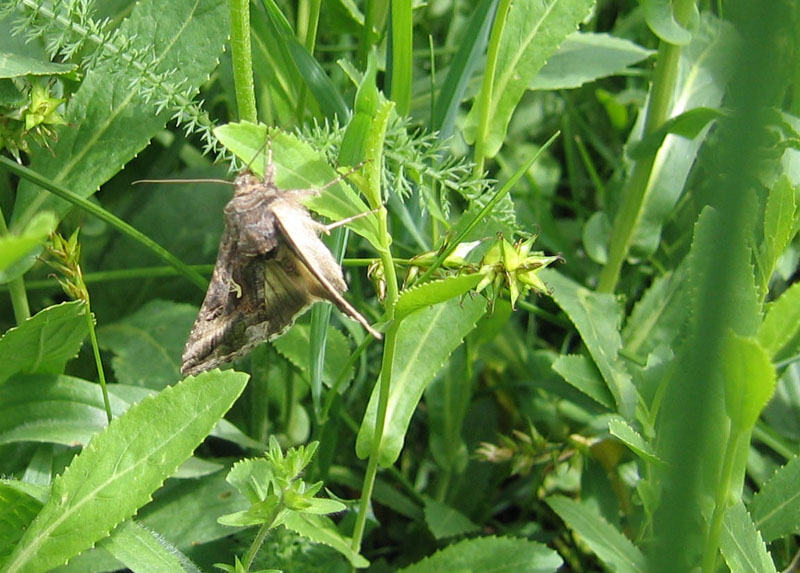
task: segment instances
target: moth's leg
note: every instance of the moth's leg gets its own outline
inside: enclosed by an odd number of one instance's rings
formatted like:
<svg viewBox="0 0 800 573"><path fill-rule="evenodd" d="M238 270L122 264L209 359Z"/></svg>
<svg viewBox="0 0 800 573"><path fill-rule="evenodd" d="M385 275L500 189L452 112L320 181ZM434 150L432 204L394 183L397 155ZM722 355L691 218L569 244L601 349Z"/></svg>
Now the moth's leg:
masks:
<svg viewBox="0 0 800 573"><path fill-rule="evenodd" d="M322 225L323 231L327 234L332 230L341 226L346 225L358 219L377 213L381 208L377 208L371 210L336 221L327 225Z"/></svg>

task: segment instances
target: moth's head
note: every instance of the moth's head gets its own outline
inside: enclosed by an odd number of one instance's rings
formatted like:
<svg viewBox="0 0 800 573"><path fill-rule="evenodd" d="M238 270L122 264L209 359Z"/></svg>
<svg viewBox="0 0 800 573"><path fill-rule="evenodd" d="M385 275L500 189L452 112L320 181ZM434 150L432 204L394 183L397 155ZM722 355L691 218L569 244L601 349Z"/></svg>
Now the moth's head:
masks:
<svg viewBox="0 0 800 573"><path fill-rule="evenodd" d="M234 194L237 196L248 194L256 190L259 186L263 185L262 180L256 175L247 169L238 174L234 181Z"/></svg>

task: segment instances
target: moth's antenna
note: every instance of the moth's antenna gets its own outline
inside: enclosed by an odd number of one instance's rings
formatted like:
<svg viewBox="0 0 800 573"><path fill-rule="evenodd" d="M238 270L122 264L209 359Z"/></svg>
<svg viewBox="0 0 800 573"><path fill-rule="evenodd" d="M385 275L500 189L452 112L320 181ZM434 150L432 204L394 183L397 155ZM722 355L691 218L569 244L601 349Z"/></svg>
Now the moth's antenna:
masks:
<svg viewBox="0 0 800 573"><path fill-rule="evenodd" d="M132 185L149 183L150 184L171 183L218 183L230 185L233 185L233 182L221 179L145 179L141 180L132 181Z"/></svg>
<svg viewBox="0 0 800 573"><path fill-rule="evenodd" d="M350 223L361 218L377 213L381 208L377 208L362 213L345 218L324 226L325 233L329 233L330 231L339 227Z"/></svg>
<svg viewBox="0 0 800 573"><path fill-rule="evenodd" d="M330 181L321 187L315 190L320 192L325 190L330 187L342 181L360 169L367 161L366 160L359 163L344 174L341 174L336 178ZM372 211L368 212L371 213Z"/></svg>
<svg viewBox="0 0 800 573"><path fill-rule="evenodd" d="M263 173L263 179L265 183L274 183L274 176L275 170L272 155L272 150L271 135L268 130L266 140L256 151L250 161L246 164L245 169L249 170L253 163L264 149L267 148L267 153Z"/></svg>

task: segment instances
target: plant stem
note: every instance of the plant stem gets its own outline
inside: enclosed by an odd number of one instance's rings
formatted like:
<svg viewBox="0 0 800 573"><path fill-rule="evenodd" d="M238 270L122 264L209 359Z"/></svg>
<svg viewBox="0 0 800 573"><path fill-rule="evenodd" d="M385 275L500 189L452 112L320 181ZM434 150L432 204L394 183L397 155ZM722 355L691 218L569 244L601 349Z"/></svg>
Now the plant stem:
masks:
<svg viewBox="0 0 800 573"><path fill-rule="evenodd" d="M320 12L321 0L303 0L298 4L297 27L297 31L298 39L313 57L315 48ZM296 108L296 115L298 122L302 124L307 95L307 86L304 82L301 87Z"/></svg>
<svg viewBox="0 0 800 573"><path fill-rule="evenodd" d="M259 532L245 555L242 565L246 571L249 571L254 559L266 536L272 527L279 512L282 508L282 504L277 505L269 519L266 520L259 529Z"/></svg>
<svg viewBox="0 0 800 573"><path fill-rule="evenodd" d="M250 37L250 23L249 0L230 0L231 30L231 51L234 82L239 119L244 121L257 122L257 116Z"/></svg>
<svg viewBox="0 0 800 573"><path fill-rule="evenodd" d="M109 424L112 419L112 415L105 376L98 342L94 322L92 315L88 298L88 291L86 291L87 295L85 310L90 339L97 370L106 413Z"/></svg>
<svg viewBox="0 0 800 573"><path fill-rule="evenodd" d="M412 77L413 33L412 8L410 0L392 0L391 5L391 38L392 42L391 81L391 88L390 97L396 103L398 115L408 115L410 109Z"/></svg>
<svg viewBox="0 0 800 573"><path fill-rule="evenodd" d="M600 273L597 288L598 292L612 293L616 286L623 262L627 256L631 241L644 204L651 172L656 158L655 153L645 158L635 161L631 173L622 190L622 200L613 225L610 240L608 261ZM677 79L681 47L661 40L656 65L654 78L643 131L643 138L657 129L668 119L671 99ZM694 0L675 0L673 7L675 19L681 25L685 25L688 21L694 6Z"/></svg>
<svg viewBox="0 0 800 573"><path fill-rule="evenodd" d="M378 469L380 450L383 434L391 382L392 368L397 341L398 323L393 322L386 335L381 370L378 404L369 458L363 485L359 511L354 528L351 546L354 551L358 552L362 541L369 505Z"/></svg>
<svg viewBox="0 0 800 573"><path fill-rule="evenodd" d="M507 16L512 0L500 0L493 24L487 51L487 59L483 77L481 90L475 103L479 108L479 122L475 136L474 165L474 174L479 177L483 175L486 146L486 139L490 117L490 111L493 93L493 86L501 39Z"/></svg>

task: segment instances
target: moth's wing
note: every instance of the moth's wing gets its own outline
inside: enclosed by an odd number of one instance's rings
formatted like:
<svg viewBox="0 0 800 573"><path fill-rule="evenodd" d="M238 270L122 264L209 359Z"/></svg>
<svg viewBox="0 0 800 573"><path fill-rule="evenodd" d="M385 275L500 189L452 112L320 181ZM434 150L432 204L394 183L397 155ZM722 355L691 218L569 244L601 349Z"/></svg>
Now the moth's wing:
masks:
<svg viewBox="0 0 800 573"><path fill-rule="evenodd" d="M383 337L370 324L341 294L348 289L344 280L341 268L326 245L322 242L317 233L320 225L313 220L307 210L300 204L290 200L286 201L275 200L270 206L285 239L297 256L316 279L322 289L312 293L334 303L344 312L364 326L371 335L378 339Z"/></svg>

